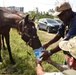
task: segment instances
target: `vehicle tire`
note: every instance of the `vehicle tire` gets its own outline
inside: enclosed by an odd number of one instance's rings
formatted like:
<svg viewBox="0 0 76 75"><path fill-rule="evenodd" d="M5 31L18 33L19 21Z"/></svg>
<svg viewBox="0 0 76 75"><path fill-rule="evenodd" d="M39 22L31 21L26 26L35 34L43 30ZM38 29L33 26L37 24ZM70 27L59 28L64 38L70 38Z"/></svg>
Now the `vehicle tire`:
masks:
<svg viewBox="0 0 76 75"><path fill-rule="evenodd" d="M47 32L50 33L50 27L47 27Z"/></svg>

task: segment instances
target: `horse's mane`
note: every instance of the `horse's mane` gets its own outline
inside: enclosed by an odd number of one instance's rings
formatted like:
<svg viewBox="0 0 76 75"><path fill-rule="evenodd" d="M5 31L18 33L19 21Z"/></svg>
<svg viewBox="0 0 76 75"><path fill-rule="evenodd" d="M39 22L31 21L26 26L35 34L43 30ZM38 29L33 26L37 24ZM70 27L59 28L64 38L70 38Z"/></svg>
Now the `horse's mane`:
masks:
<svg viewBox="0 0 76 75"><path fill-rule="evenodd" d="M0 7L0 11L2 11L6 13L12 13L12 12L9 8L5 7Z"/></svg>

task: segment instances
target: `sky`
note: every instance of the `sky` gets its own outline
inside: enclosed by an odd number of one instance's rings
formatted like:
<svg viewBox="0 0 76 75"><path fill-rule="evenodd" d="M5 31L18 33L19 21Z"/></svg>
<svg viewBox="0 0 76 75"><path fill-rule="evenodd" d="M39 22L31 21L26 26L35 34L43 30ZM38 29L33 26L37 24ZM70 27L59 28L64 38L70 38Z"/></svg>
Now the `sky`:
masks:
<svg viewBox="0 0 76 75"><path fill-rule="evenodd" d="M23 7L24 7L24 12L28 12L29 11L37 9L35 8L37 7L39 11L45 11L45 12L49 10L50 9L55 9L55 7L58 3L59 2L66 1L70 2L71 6L75 12L76 10L76 0L0 0L0 6L6 6L4 7L10 6Z"/></svg>

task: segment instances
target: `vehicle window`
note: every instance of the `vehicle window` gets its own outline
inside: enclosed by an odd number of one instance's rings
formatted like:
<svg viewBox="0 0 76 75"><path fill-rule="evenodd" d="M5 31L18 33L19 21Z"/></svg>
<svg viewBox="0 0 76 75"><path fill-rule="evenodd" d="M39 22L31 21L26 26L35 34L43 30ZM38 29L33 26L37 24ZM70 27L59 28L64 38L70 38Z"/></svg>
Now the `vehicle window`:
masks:
<svg viewBox="0 0 76 75"><path fill-rule="evenodd" d="M56 21L51 19L52 20L48 19L46 20L50 23L58 23Z"/></svg>
<svg viewBox="0 0 76 75"><path fill-rule="evenodd" d="M45 18L43 21L44 23L48 21L46 20Z"/></svg>
<svg viewBox="0 0 76 75"><path fill-rule="evenodd" d="M40 19L40 21L38 22L44 23L47 21L44 19Z"/></svg>

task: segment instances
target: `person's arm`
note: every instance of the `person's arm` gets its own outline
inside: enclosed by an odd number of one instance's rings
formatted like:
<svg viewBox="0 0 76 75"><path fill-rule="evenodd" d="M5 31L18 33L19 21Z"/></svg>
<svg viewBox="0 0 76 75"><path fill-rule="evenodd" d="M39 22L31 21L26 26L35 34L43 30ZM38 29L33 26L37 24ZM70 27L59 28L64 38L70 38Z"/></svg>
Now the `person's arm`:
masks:
<svg viewBox="0 0 76 75"><path fill-rule="evenodd" d="M43 71L41 63L43 61L38 60L40 59L35 58L36 68L36 74L39 75L44 75L44 71Z"/></svg>
<svg viewBox="0 0 76 75"><path fill-rule="evenodd" d="M36 69L36 74L39 75L44 75L45 72L42 70L42 66L39 64L37 64Z"/></svg>
<svg viewBox="0 0 76 75"><path fill-rule="evenodd" d="M58 70L63 71L69 68L68 67L67 65L63 65L58 63L54 61L49 58L47 61L50 65L51 64L58 69Z"/></svg>
<svg viewBox="0 0 76 75"><path fill-rule="evenodd" d="M47 48L52 44L56 42L61 38L60 34L57 33L54 37L55 38L53 38L49 41L43 45L43 48L47 49L45 48Z"/></svg>
<svg viewBox="0 0 76 75"><path fill-rule="evenodd" d="M57 46L50 50L48 55L50 56L55 53L61 51L60 46L59 48L59 43ZM70 38L65 37L67 38L62 39L64 40L68 40Z"/></svg>
<svg viewBox="0 0 76 75"><path fill-rule="evenodd" d="M68 67L67 65L63 65L55 62L53 61L49 64L51 64L58 69L58 70L63 71L69 68Z"/></svg>

